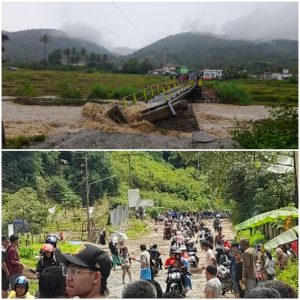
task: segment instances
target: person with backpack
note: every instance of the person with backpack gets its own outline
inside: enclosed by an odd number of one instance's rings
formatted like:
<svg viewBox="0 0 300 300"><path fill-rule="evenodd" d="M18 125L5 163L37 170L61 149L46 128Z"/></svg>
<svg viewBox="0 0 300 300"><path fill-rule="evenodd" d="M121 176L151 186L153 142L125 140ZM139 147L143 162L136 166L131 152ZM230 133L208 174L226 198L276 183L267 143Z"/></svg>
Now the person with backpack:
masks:
<svg viewBox="0 0 300 300"><path fill-rule="evenodd" d="M49 244L44 244L41 249L42 253L37 265L36 269L37 277L39 277L39 275L43 270L44 269L50 266L53 266L58 265L58 264L55 257L53 245Z"/></svg>

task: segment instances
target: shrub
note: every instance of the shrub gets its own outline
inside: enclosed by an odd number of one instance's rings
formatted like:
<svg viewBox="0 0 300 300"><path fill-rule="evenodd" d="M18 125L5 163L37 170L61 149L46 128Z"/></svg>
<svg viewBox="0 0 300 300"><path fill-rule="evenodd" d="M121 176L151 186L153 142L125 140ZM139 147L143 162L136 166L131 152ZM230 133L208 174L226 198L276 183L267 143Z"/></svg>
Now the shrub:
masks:
<svg viewBox="0 0 300 300"><path fill-rule="evenodd" d="M130 221L129 228L126 233L129 239L130 238L137 238L140 236L142 236L148 233L149 229L146 223L138 219L133 219Z"/></svg>
<svg viewBox="0 0 300 300"><path fill-rule="evenodd" d="M91 93L88 98L91 99L107 99L109 96L109 90L105 87L97 83L98 84L93 85Z"/></svg>
<svg viewBox="0 0 300 300"><path fill-rule="evenodd" d="M276 279L281 281L289 285L295 289L298 294L298 260L294 261L289 261L289 263L286 269L282 270L278 270L276 273Z"/></svg>
<svg viewBox="0 0 300 300"><path fill-rule="evenodd" d="M16 93L19 96L28 96L26 97L33 96L37 96L38 92L38 90L33 86L31 82L28 81L24 83L23 86L18 89Z"/></svg>
<svg viewBox="0 0 300 300"><path fill-rule="evenodd" d="M59 94L62 98L73 99L79 99L82 97L82 93L79 87L73 87L69 81L61 81L63 82L59 83L58 90L59 90Z"/></svg>
<svg viewBox="0 0 300 300"><path fill-rule="evenodd" d="M39 135L30 137L19 136L15 138L6 139L5 146L5 148L10 149L19 149L27 147L31 144L29 143L41 142L45 140L47 136L43 135Z"/></svg>
<svg viewBox="0 0 300 300"><path fill-rule="evenodd" d="M237 124L237 128L233 132L233 139L241 148L256 149L294 149L298 148L298 114L296 110L282 103L280 106L272 108L270 110L271 117L267 119L257 122L252 121L246 124Z"/></svg>
<svg viewBox="0 0 300 300"><path fill-rule="evenodd" d="M128 95L132 94L138 91L139 89L129 86L123 86L125 87L121 87L113 92L111 96L116 99L127 96Z"/></svg>
<svg viewBox="0 0 300 300"><path fill-rule="evenodd" d="M245 90L242 88L231 82L227 82L223 83L220 83L213 86L216 90L217 94L224 103L246 104L251 104L252 100L249 93Z"/></svg>

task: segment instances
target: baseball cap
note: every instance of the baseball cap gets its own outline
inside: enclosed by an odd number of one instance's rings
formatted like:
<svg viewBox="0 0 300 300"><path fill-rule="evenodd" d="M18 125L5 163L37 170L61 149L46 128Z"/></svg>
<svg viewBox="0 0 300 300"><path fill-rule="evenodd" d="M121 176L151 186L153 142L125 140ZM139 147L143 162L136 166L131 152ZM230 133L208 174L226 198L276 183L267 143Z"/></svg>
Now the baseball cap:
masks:
<svg viewBox="0 0 300 300"><path fill-rule="evenodd" d="M99 271L104 278L107 279L110 273L111 268L112 264L109 255L105 251L93 245L89 244L84 244L77 254L71 255L58 252L56 256L58 262L68 265L69 264L75 265L79 267L87 268L91 269L95 271Z"/></svg>

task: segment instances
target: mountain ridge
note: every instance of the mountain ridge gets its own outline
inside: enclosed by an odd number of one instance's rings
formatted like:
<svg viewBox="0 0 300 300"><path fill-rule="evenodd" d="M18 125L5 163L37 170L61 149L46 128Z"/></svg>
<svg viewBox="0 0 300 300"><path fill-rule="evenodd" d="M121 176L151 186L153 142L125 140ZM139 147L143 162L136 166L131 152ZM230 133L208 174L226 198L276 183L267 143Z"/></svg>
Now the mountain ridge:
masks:
<svg viewBox="0 0 300 300"><path fill-rule="evenodd" d="M230 66L235 66L240 69L246 69L251 72L284 68L292 68L296 70L298 65L298 40L281 39L269 41L251 41L235 39L228 37L199 32L184 32L167 36L130 54L124 56L117 53L112 49L109 50L102 46L86 40L72 38L62 31L55 29L28 29L20 31L14 32L3 31L9 36L10 40L4 43L5 51L4 55L12 61L25 62L40 62L43 58L43 53L44 45L40 40L43 34L48 34L50 38L46 48L46 56L57 48L85 48L89 54L91 52L102 54L107 54L109 59L117 66L121 67L124 62L131 58L136 58L141 61L147 58L151 61L154 67L159 67L163 64L168 64L185 65L195 70L203 68L222 68ZM134 50L127 47L114 47L122 51Z"/></svg>

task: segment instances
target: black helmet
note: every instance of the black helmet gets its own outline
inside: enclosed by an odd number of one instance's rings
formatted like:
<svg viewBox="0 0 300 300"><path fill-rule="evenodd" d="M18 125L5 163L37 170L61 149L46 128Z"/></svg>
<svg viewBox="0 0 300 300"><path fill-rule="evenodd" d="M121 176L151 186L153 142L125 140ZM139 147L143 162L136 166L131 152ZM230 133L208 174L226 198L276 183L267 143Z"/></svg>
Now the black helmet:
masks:
<svg viewBox="0 0 300 300"><path fill-rule="evenodd" d="M57 242L57 237L53 235L48 235L46 239L46 243L49 244L50 244L55 248L56 248Z"/></svg>
<svg viewBox="0 0 300 300"><path fill-rule="evenodd" d="M29 287L29 283L26 277L24 276L21 276L17 277L17 278L14 283L13 289L15 290L13 291L16 291L16 287L19 286L24 286L25 288L25 295L28 291Z"/></svg>

